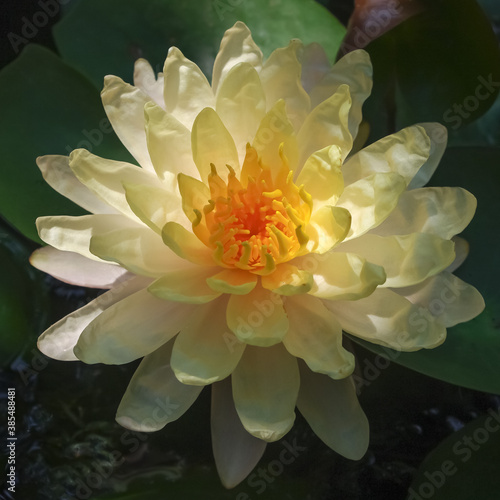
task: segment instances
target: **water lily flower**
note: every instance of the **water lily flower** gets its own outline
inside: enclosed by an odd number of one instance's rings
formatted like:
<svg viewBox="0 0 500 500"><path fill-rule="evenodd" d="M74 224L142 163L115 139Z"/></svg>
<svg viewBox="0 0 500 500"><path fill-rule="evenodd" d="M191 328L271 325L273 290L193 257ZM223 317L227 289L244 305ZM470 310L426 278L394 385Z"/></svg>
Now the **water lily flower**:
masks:
<svg viewBox="0 0 500 500"><path fill-rule="evenodd" d="M239 22L226 32L215 60L211 85L199 68L176 48L170 48L163 73L156 75L145 59L136 61L133 86L114 76L106 77L101 99L112 126L139 165L104 159L80 148L67 156L44 156L37 160L44 177L53 188L88 211L90 215L43 217L36 220L40 238L49 245L33 253L32 265L67 283L110 290L50 327L39 339L39 350L54 359L92 363L123 364L143 357L118 408L117 419L122 426L139 431L156 431L183 415L206 385L212 384L212 441L217 468L224 484L230 488L245 478L261 457L267 442L278 440L292 428L296 405L317 435L332 449L353 460L362 457L368 445L368 422L357 400L351 376L355 363L353 354L343 346L343 331L371 342L403 351L437 347L445 340L446 328L475 317L484 307L479 292L450 273L465 256L452 238L466 227L475 212L476 199L462 188L424 187L436 168L446 145L444 126L429 123L411 126L357 151L352 148L362 119L361 106L372 90L372 67L366 51L353 51L331 66L322 48L292 40L288 47L276 49L265 61L245 24Z"/></svg>

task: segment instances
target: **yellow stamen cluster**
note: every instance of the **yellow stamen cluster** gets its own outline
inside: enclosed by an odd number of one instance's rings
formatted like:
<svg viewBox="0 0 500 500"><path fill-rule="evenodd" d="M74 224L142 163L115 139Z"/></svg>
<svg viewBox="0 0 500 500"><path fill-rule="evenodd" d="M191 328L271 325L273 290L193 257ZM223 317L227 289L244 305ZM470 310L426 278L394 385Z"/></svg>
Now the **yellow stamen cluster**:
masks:
<svg viewBox="0 0 500 500"><path fill-rule="evenodd" d="M269 167L261 163L254 148L247 146L246 156L239 180L231 166L227 165L229 172L226 182L218 175L215 165L211 164L211 172L208 178L211 198L201 212L196 213L196 219L193 223L193 230L207 245L214 249L214 258L219 265L229 268L238 268L264 275L273 271L278 263L286 262L303 253L308 239L303 229L309 220L312 208L311 196L302 188L293 183L293 173L290 169L286 158L280 147L281 166L274 178Z"/></svg>

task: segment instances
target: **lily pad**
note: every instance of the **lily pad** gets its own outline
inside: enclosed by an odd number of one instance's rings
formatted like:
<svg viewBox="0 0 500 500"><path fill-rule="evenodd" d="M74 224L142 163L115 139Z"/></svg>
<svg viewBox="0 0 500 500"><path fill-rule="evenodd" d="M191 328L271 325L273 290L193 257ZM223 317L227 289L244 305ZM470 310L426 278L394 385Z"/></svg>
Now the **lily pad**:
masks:
<svg viewBox="0 0 500 500"><path fill-rule="evenodd" d="M134 59L145 57L157 71L161 71L169 47L174 45L180 48L186 56L196 62L209 77L214 59L224 32L238 20L245 22L252 31L253 37L266 56L277 47L286 46L291 38L300 38L305 43L317 42L322 44L333 61L346 30L338 20L322 6L311 0L201 0L197 2L174 2L167 0L153 0L146 2L135 0L124 2L120 0L81 0L54 29L56 43L63 58L87 75L98 89L102 87L103 77L108 74L118 75L131 83Z"/></svg>
<svg viewBox="0 0 500 500"><path fill-rule="evenodd" d="M83 147L97 154L115 159L130 159L130 156L115 135L106 117L97 91L83 76L60 60L53 52L32 43L26 47L18 58L0 72L0 130L0 148L2 152L0 194L0 213L14 226L34 241L39 241L35 226L35 219L42 215L82 215L85 211L60 195L45 183L35 163L37 155L58 154L68 155L74 148Z"/></svg>
<svg viewBox="0 0 500 500"><path fill-rule="evenodd" d="M500 250L500 233L496 219L499 212L500 168L500 149L492 148L450 148L446 153L432 181L433 185L444 186L448 185L465 187L478 198L478 207L475 217L462 235L470 243L470 253L464 264L454 273L478 289L482 294L486 303L485 311L473 320L448 329L448 335L444 344L434 349L408 353L398 353L352 337L357 342L372 351L390 358L395 362L430 376L464 387L492 393L500 394L499 360L500 356L500 292L498 286L500 279L500 270L497 261Z"/></svg>

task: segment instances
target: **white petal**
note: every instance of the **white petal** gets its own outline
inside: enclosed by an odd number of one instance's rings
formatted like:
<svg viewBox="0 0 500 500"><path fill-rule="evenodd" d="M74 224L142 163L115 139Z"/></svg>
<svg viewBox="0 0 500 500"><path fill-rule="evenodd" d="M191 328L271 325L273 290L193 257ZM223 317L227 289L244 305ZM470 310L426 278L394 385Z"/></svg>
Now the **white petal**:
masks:
<svg viewBox="0 0 500 500"><path fill-rule="evenodd" d="M161 429L167 424L176 420L184 414L194 402L203 388L184 385L177 380L170 367L170 356L173 342L169 342L144 358L134 374L118 408L116 418L117 422L124 427L139 432L153 432Z"/></svg>
<svg viewBox="0 0 500 500"><path fill-rule="evenodd" d="M266 442L253 436L246 431L241 423L235 408L233 399L230 378L212 385L211 423L212 445L214 457L219 475L223 484L227 488L232 488L244 480L259 461L266 449Z"/></svg>
<svg viewBox="0 0 500 500"><path fill-rule="evenodd" d="M153 69L149 62L142 58L138 58L134 64L134 73L133 77L134 81L134 86L138 87L144 93L160 106L165 107L163 95L164 80L163 73L159 73L156 77Z"/></svg>
<svg viewBox="0 0 500 500"><path fill-rule="evenodd" d="M136 277L128 281L119 285L95 299L83 307L63 318L54 324L41 335L38 340L38 347L42 353L54 359L65 361L76 361L78 358L74 355L73 350L82 332L92 320L93 320L109 307L148 285L149 280L140 277Z"/></svg>
<svg viewBox="0 0 500 500"><path fill-rule="evenodd" d="M113 76L106 76L104 80L104 87L101 93L101 96L104 108L114 130L121 141L143 168L150 171L154 171L148 151L146 141L146 137L144 129L144 105L151 100L151 97L138 88L124 82L119 77Z"/></svg>
<svg viewBox="0 0 500 500"><path fill-rule="evenodd" d="M295 419L294 411L300 382L296 358L287 353L283 345L277 345L270 347L262 348L247 346L240 362L232 375L233 396L237 412L243 425L248 432L260 439L267 441L276 441L285 435L291 428Z"/></svg>
<svg viewBox="0 0 500 500"><path fill-rule="evenodd" d="M108 289L123 281L132 277L125 269L119 266L88 259L77 253L58 250L52 247L48 246L35 250L30 258L30 263L36 268L55 277L61 281L74 285L91 288Z"/></svg>
<svg viewBox="0 0 500 500"><path fill-rule="evenodd" d="M311 43L304 47L301 59L302 71L301 78L302 86L310 95L312 89L316 87L326 74L330 71L331 67L328 57L322 46L317 43ZM327 97L334 93L333 90ZM312 102L312 106L316 105Z"/></svg>
<svg viewBox="0 0 500 500"><path fill-rule="evenodd" d="M262 52L252 39L251 33L247 26L238 20L234 26L226 31L223 38L217 55L214 64L212 76L212 84L213 92L217 93L219 86L232 68L238 64L243 62L248 63L260 72L262 65Z"/></svg>
<svg viewBox="0 0 500 500"><path fill-rule="evenodd" d="M74 353L78 358L86 363L124 364L149 354L167 342L178 333L191 315L196 314L196 306L174 302L164 301L155 297L144 288L108 308L88 325L81 335L74 349Z"/></svg>
<svg viewBox="0 0 500 500"><path fill-rule="evenodd" d="M39 168L46 182L55 190L78 205L92 213L104 214L109 213L119 213L104 201L98 197L89 189L79 181L69 166L69 157L58 155L46 155L48 156L38 157L36 161Z"/></svg>
<svg viewBox="0 0 500 500"><path fill-rule="evenodd" d="M215 97L208 81L205 76L197 65L185 57L179 49L175 47L171 47L165 62L164 71L164 98L166 106L166 110L171 113L185 126L190 130L194 120L201 110L207 107L215 108Z"/></svg>
<svg viewBox="0 0 500 500"><path fill-rule="evenodd" d="M367 450L369 442L369 426L368 421L358 402L354 385L351 378L347 378L340 380L333 380L329 377L312 372L299 362L301 383L297 404L299 410L308 422L315 434L328 446L345 457L355 461L361 459Z"/></svg>

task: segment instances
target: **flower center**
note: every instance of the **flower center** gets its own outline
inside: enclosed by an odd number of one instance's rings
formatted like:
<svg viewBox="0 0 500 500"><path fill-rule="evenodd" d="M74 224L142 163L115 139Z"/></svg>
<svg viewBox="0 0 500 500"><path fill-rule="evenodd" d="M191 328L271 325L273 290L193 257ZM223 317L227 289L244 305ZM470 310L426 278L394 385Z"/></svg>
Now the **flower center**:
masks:
<svg viewBox="0 0 500 500"><path fill-rule="evenodd" d="M212 163L208 181L211 197L193 224L194 233L214 250L214 257L217 263L223 267L244 269L263 275L272 272L278 263L286 262L304 253L308 238L303 230L310 217L312 206L311 196L301 187L295 185L287 160L280 147L281 166L274 178L269 167L262 164L254 148L247 146L247 152L239 180L231 166L227 166L229 173L226 182L219 175L216 168Z"/></svg>

